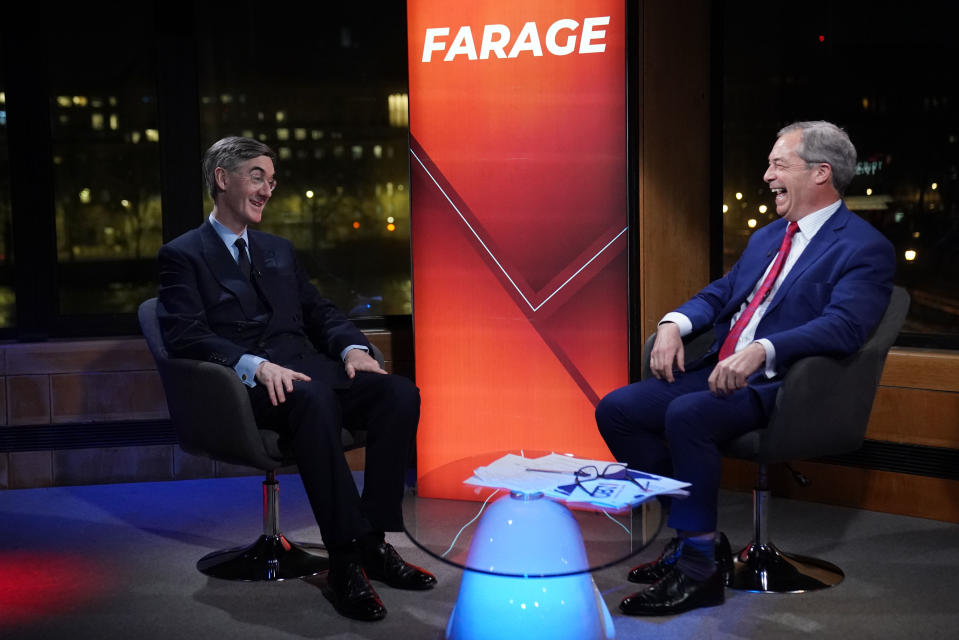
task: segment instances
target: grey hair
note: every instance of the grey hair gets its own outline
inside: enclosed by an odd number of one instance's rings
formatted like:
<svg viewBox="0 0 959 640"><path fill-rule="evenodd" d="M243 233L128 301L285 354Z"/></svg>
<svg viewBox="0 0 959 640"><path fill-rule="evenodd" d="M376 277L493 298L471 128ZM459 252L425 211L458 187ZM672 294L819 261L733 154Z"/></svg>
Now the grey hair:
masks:
<svg viewBox="0 0 959 640"><path fill-rule="evenodd" d="M776 136L781 137L787 133L798 130L802 133L797 151L800 158L805 161L810 168L817 163L830 164L832 171L832 185L841 197L855 176L857 156L856 150L847 133L837 125L824 121L799 121L783 127Z"/></svg>
<svg viewBox="0 0 959 640"><path fill-rule="evenodd" d="M267 156L276 163L276 154L268 145L253 139L235 136L229 136L221 139L214 143L204 154L202 165L203 175L206 187L211 197L215 201L219 189L216 182L215 171L219 166L228 171L232 171L245 161L261 156Z"/></svg>

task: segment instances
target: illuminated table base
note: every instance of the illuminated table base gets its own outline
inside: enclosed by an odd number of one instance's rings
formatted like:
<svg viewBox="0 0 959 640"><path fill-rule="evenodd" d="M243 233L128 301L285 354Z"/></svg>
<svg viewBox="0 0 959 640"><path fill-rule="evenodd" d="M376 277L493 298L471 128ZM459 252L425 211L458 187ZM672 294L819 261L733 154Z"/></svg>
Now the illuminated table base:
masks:
<svg viewBox="0 0 959 640"><path fill-rule="evenodd" d="M538 494L513 493L498 500L488 507L478 525L470 546L467 566L476 568L464 573L455 607L447 625L446 637L451 640L500 640L512 636L528 639L612 640L615 634L611 616L588 570L589 565L577 522L567 508Z"/></svg>

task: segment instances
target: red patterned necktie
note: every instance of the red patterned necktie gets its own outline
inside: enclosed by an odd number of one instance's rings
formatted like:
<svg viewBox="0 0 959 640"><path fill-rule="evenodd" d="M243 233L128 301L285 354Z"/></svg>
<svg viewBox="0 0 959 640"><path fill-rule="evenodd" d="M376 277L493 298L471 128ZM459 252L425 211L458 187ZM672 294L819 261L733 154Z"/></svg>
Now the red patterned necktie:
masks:
<svg viewBox="0 0 959 640"><path fill-rule="evenodd" d="M725 339L719 351L719 360L723 360L733 354L741 334L758 307L767 296L772 288L790 251L792 239L798 228L797 222L791 222L788 226L780 248L773 264L760 287L734 325Z"/></svg>

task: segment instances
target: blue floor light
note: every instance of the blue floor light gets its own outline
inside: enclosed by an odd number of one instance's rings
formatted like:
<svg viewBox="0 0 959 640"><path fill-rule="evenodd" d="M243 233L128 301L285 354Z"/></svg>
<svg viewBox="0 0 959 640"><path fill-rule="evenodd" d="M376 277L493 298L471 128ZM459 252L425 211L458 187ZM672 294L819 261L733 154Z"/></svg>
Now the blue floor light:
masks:
<svg viewBox="0 0 959 640"><path fill-rule="evenodd" d="M541 493L528 494L515 492L499 499L488 507L478 525L470 546L466 566L470 568L463 575L457 601L447 625L446 637L451 640L501 640L512 637L528 640L537 639L611 640L615 635L611 616L591 576L582 537L576 520L565 506L543 497Z"/></svg>

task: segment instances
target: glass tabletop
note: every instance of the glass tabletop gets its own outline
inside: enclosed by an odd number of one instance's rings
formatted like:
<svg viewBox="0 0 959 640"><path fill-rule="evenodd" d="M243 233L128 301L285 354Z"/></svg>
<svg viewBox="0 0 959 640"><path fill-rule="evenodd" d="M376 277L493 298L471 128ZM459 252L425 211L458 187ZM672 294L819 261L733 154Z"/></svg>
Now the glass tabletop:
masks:
<svg viewBox="0 0 959 640"><path fill-rule="evenodd" d="M524 493L464 484L476 468L488 464L508 453L523 455L520 451L501 451L471 456L449 463L420 477L416 488L404 496L403 509L405 532L416 545L438 560L471 571L503 576L530 577L556 577L584 573L617 564L645 549L661 531L665 516L658 500L647 500L631 508L617 510L601 508L595 505L554 500L539 493ZM546 453L525 451L526 457L537 457Z"/></svg>

